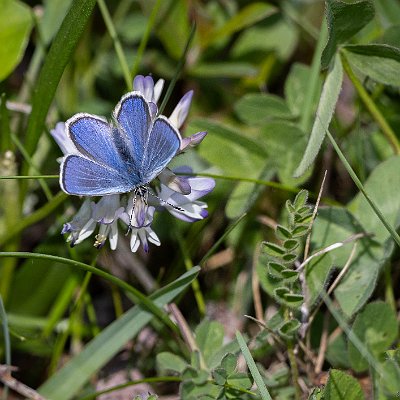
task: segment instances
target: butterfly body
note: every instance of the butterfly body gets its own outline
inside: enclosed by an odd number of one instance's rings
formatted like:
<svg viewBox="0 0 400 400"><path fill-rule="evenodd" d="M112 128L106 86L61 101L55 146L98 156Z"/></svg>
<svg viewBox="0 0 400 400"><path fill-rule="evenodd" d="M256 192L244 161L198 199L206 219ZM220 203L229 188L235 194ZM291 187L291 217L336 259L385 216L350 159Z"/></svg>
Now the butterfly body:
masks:
<svg viewBox="0 0 400 400"><path fill-rule="evenodd" d="M69 194L89 196L99 196L129 192L138 187L145 186L158 176L176 154L181 144L181 139L178 131L169 123L168 119L162 116L154 117L150 106L139 92L132 92L125 95L115 108L113 116L115 124L110 124L103 118L89 114L77 114L66 122L66 129L77 150L77 154L70 154L65 157L61 165L60 184L62 189Z"/></svg>

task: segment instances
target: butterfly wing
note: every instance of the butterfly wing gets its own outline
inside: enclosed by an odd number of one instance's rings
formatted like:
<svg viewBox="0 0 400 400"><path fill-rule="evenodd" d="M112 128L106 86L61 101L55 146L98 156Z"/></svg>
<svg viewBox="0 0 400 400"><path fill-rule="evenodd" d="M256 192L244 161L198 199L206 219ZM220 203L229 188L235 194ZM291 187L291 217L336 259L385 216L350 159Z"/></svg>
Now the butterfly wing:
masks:
<svg viewBox="0 0 400 400"><path fill-rule="evenodd" d="M151 126L151 119L149 106L142 95L138 92L131 92L122 97L122 98L114 110L114 115L121 137L121 141L124 141L126 147L129 151L135 167L139 171L141 167L144 154L148 141L149 133Z"/></svg>
<svg viewBox="0 0 400 400"><path fill-rule="evenodd" d="M70 157L65 160L61 169L60 182L63 182L62 187L67 193L83 195L94 195L129 192L139 183L140 179L136 168L131 167L132 163L130 152L125 149L125 142L119 137L120 133L105 120L94 115L79 113L66 122L67 131L71 139L82 156ZM85 182L88 186L85 191Z"/></svg>
<svg viewBox="0 0 400 400"><path fill-rule="evenodd" d="M166 167L178 150L180 146L180 135L171 125L165 117L157 117L152 125L150 108L142 95L138 92L132 92L125 95L117 106L114 112L114 116L119 126L126 135L126 140L129 144L134 161L140 177L140 184L146 184L152 180Z"/></svg>
<svg viewBox="0 0 400 400"><path fill-rule="evenodd" d="M67 155L64 159L61 165L60 184L61 188L67 193L74 195L97 196L120 193L124 193L133 189L131 180L126 177L116 170L97 163L90 159L77 155Z"/></svg>
<svg viewBox="0 0 400 400"><path fill-rule="evenodd" d="M148 139L148 145L146 146L141 168L142 178L145 182L149 182L155 178L167 165L176 154L180 147L181 141L179 133L164 116L158 116L155 120Z"/></svg>

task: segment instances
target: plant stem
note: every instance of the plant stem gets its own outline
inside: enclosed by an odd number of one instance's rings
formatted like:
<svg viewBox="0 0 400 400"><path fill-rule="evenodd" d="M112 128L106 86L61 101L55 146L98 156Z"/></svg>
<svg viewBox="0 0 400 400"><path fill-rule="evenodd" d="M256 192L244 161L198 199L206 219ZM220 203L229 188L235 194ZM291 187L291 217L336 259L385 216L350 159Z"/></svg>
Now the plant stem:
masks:
<svg viewBox="0 0 400 400"><path fill-rule="evenodd" d="M290 366L291 368L292 382L294 386L295 390L295 399L297 400L301 400L301 396L302 394L301 389L298 382L299 378L299 373L295 356L294 351L294 347L292 342L288 342L287 345L288 354Z"/></svg>
<svg viewBox="0 0 400 400"><path fill-rule="evenodd" d="M345 168L360 191L364 196L366 200L374 211L377 216L381 221L392 237L400 248L400 237L394 228L387 220L382 213L373 199L369 196L360 180L352 168L328 129L326 129L326 134L331 142L335 150L343 164Z"/></svg>
<svg viewBox="0 0 400 400"><path fill-rule="evenodd" d="M134 77L137 73L149 38L151 32L156 21L156 17L162 2L161 0L157 0L155 5L154 5L152 10L147 24L146 29L139 45L132 70L132 76Z"/></svg>
<svg viewBox="0 0 400 400"><path fill-rule="evenodd" d="M352 70L348 61L345 56L344 52L342 50L341 55L342 64L350 80L351 80L361 99L373 118L377 122L381 129L383 133L393 148L395 154L400 154L400 144L398 139L396 135L380 111L375 103L356 76Z"/></svg>
<svg viewBox="0 0 400 400"><path fill-rule="evenodd" d="M131 90L132 82L128 64L116 31L111 17L105 2L104 0L97 0L98 5L100 9L102 15L108 31L112 39L117 56L122 69L123 74L128 90Z"/></svg>

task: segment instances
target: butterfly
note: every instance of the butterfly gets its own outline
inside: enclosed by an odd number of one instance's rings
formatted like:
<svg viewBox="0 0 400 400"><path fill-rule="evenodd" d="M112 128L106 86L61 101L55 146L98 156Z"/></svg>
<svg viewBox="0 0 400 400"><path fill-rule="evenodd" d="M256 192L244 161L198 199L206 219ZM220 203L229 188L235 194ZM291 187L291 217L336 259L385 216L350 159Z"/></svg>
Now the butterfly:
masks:
<svg viewBox="0 0 400 400"><path fill-rule="evenodd" d="M140 93L135 91L125 94L115 108L113 114L113 124L100 117L85 113L76 114L66 122L66 131L78 151L77 153L68 155L64 158L60 167L60 185L63 191L71 195L98 196L123 193L145 189L150 182L157 177L177 153L181 145L181 138L179 133L170 123L166 117L160 115L153 119L155 111Z"/></svg>

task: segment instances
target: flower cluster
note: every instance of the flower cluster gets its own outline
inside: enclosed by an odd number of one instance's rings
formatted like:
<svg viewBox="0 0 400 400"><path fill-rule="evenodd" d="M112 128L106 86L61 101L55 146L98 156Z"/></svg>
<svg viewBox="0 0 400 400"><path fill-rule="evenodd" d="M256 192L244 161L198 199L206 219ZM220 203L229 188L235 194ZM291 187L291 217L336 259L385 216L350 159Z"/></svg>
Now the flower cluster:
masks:
<svg viewBox="0 0 400 400"><path fill-rule="evenodd" d="M207 217L207 204L197 200L214 189L215 183L213 179L188 175L193 171L188 167L181 167L173 171L166 168L157 176L157 183L153 182L152 190L136 188L129 193L103 195L97 202L91 197L86 197L80 209L70 222L63 225L62 234L68 234L67 240L72 247L90 236L97 230L94 246L100 249L109 238L111 249L116 250L118 239L118 222L126 225L131 233L130 246L132 251L136 252L141 244L144 250L148 252L149 242L159 246L161 241L151 227L155 211L167 210L175 217L188 222L193 222ZM133 84L134 90L142 95L148 104L153 120L157 115L157 103L161 95L164 83L161 78L155 85L151 76L139 76L135 77ZM51 133L65 156L80 153L70 137L65 124L59 121ZM189 91L182 98L168 119L169 123L179 132L187 116L190 106L193 92ZM188 147L200 144L207 132L198 132L190 137L181 139L181 144L178 154Z"/></svg>

